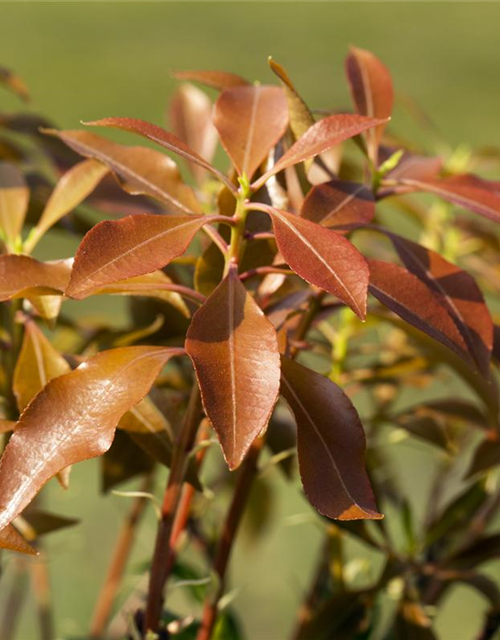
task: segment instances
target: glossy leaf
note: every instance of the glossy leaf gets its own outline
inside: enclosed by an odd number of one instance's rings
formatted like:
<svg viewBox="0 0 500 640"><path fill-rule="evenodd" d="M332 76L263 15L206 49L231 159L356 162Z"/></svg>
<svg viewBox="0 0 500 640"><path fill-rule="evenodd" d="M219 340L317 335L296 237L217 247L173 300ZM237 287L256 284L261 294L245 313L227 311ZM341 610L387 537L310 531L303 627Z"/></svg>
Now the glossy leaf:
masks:
<svg viewBox="0 0 500 640"><path fill-rule="evenodd" d="M214 175L232 191L236 190L232 182L199 155L175 135L158 126L139 119L129 118L118 118L106 118L96 121L85 123L90 126L100 126L112 128L116 128L131 132L146 138L156 143L170 151L179 155L188 161L196 164Z"/></svg>
<svg viewBox="0 0 500 640"><path fill-rule="evenodd" d="M29 191L24 178L20 171L15 165L5 162L0 162L0 234L11 244L15 242L22 229L29 202Z"/></svg>
<svg viewBox="0 0 500 640"><path fill-rule="evenodd" d="M116 175L124 189L132 195L146 194L169 205L173 212L192 213L198 213L202 210L191 188L183 182L178 169L174 161L163 153L144 147L130 147L121 145L86 131L73 130L67 131L46 130L45 132L57 137L79 154L98 161L106 165Z"/></svg>
<svg viewBox="0 0 500 640"><path fill-rule="evenodd" d="M254 440L266 427L278 395L280 371L277 338L274 328L241 283L235 270L231 269L229 273L203 306L194 315L187 334L185 348L193 361L205 410L219 437L225 458L231 470L237 468Z"/></svg>
<svg viewBox="0 0 500 640"><path fill-rule="evenodd" d="M70 366L62 356L52 345L33 321L26 321L23 342L14 373L13 386L13 391L16 397L18 408L21 413L35 395L52 379L70 371Z"/></svg>
<svg viewBox="0 0 500 640"><path fill-rule="evenodd" d="M177 71L172 74L176 79L197 82L201 83L219 90L227 89L239 86L246 86L250 84L247 80L238 75L224 71L198 70L191 71L188 70L184 71Z"/></svg>
<svg viewBox="0 0 500 640"><path fill-rule="evenodd" d="M400 179L401 183L411 187L418 191L423 191L434 194L462 208L467 209L486 217L496 222L500 222L500 192L494 184L470 174L466 174L447 177L448 178L422 180L407 178Z"/></svg>
<svg viewBox="0 0 500 640"><path fill-rule="evenodd" d="M290 127L295 138L296 139L300 138L315 122L314 117L304 101L298 93L295 88L285 69L270 57L268 61L272 71L277 75L281 82L286 96L290 123Z"/></svg>
<svg viewBox="0 0 500 640"><path fill-rule="evenodd" d="M287 358L282 358L282 379L281 392L294 414L297 425L297 443L300 473L307 497L320 513L328 517L342 520L365 519L378 519L382 517L378 512L365 468L365 437L359 417L352 403L340 388L327 378Z"/></svg>
<svg viewBox="0 0 500 640"><path fill-rule="evenodd" d="M8 525L0 531L0 549L5 549L18 552L29 555L37 555L37 551L27 543L18 531L11 525Z"/></svg>
<svg viewBox="0 0 500 640"><path fill-rule="evenodd" d="M414 275L401 266L378 260L368 260L370 272L370 282L369 291L373 295L388 308L410 324L451 349L467 362L473 364L468 353L466 344L461 334L447 310L441 303L436 294Z"/></svg>
<svg viewBox="0 0 500 640"><path fill-rule="evenodd" d="M82 298L110 284L129 278L140 276L158 270L185 252L196 233L202 226L210 221L210 217L200 216L164 216L152 214L129 216L117 221L104 221L94 226L84 238L76 254L69 284L66 290L67 295L76 298Z"/></svg>
<svg viewBox="0 0 500 640"><path fill-rule="evenodd" d="M300 215L305 218L339 232L344 232L368 224L373 218L375 214L375 202L371 190L365 185L349 181L334 180L314 186L304 200Z"/></svg>
<svg viewBox="0 0 500 640"><path fill-rule="evenodd" d="M286 168L318 155L342 142L378 125L385 123L385 120L349 114L340 114L327 117L317 122L306 131L279 160L274 166L255 182L254 188L261 186L273 175Z"/></svg>
<svg viewBox="0 0 500 640"><path fill-rule="evenodd" d="M265 159L270 150L284 134L288 123L288 112L286 98L281 88L269 86L250 86L227 89L223 92L216 103L214 113L214 124L219 134L221 142L231 159L239 175L246 175L250 180L258 167Z"/></svg>
<svg viewBox="0 0 500 640"><path fill-rule="evenodd" d="M63 175L57 184L50 197L36 226L36 234L41 236L60 219L75 208L90 194L109 171L107 167L100 162L91 159L80 162Z"/></svg>
<svg viewBox="0 0 500 640"><path fill-rule="evenodd" d="M0 461L0 530L8 525L29 503L47 481L69 465L103 454L111 446L116 426L124 413L129 410L147 394L156 377L166 362L172 357L184 353L181 349L154 347L127 347L103 352L85 362L73 371L50 381L30 403L23 413Z"/></svg>
<svg viewBox="0 0 500 640"><path fill-rule="evenodd" d="M354 104L358 113L370 117L385 119L391 116L394 99L394 95L390 73L383 63L371 52L352 46L346 61L346 72L349 83ZM382 125L366 133L367 144L373 161L377 163L377 151L386 125Z"/></svg>
<svg viewBox="0 0 500 640"><path fill-rule="evenodd" d="M62 294L69 280L71 264L67 261L41 262L28 256L8 254L0 257L0 301L16 298L52 294Z"/></svg>
<svg viewBox="0 0 500 640"><path fill-rule="evenodd" d="M395 234L387 233L404 265L430 288L437 296L452 318L463 336L470 354L484 376L488 374L493 342L493 324L480 289L474 280L469 274L453 264L447 261L437 253Z"/></svg>
<svg viewBox="0 0 500 640"><path fill-rule="evenodd" d="M217 142L217 133L212 122L212 104L206 94L192 85L181 85L172 98L170 109L170 120L174 133L199 155L210 162L214 154ZM200 182L205 177L206 173L198 164L188 161L188 166L196 179Z"/></svg>
<svg viewBox="0 0 500 640"><path fill-rule="evenodd" d="M369 272L366 261L356 248L345 238L336 232L305 219L281 210L267 208L272 217L276 240L279 250L292 270L308 282L315 285L336 296L351 308L363 320L366 313L366 303Z"/></svg>

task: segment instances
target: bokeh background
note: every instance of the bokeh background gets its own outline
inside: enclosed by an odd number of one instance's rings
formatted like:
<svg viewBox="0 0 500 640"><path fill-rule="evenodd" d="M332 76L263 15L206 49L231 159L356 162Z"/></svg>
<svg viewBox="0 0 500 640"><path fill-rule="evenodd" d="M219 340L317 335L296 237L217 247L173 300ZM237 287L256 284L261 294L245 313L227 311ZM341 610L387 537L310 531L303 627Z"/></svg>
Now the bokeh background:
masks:
<svg viewBox="0 0 500 640"><path fill-rule="evenodd" d="M159 3L137 2L0 2L0 64L10 67L24 78L33 95L33 108L49 116L61 128L78 128L80 121L109 116L133 116L163 124L167 101L176 84L169 74L171 70L204 68L229 70L263 82L275 81L265 62L269 54L286 67L307 102L314 108L349 108L350 102L342 64L350 43L373 51L390 67L397 93L411 95L429 114L451 145L500 145L500 49L499 44L500 4L476 2L230 2L220 3L175 2ZM276 512L263 541L251 542L243 536L237 545L232 577L242 588L233 602L242 615L249 640L283 640L294 621L297 607L313 568L321 533L297 486L286 484L278 474L272 476ZM98 464L93 460L74 469L71 488L65 494L55 485L49 489L52 510L83 518L79 527L47 537L59 637L85 637L92 609L121 518L128 508L127 498L99 496ZM439 614L436 626L442 640L470 640L485 605L471 590L458 586ZM411 500L418 501L428 481L425 446L408 441L398 445L402 462L398 468ZM151 510L139 536L128 576L123 585L123 597L138 583L141 567L150 555L155 521ZM18 640L35 640L31 602L26 603ZM402 135L413 126L403 109L398 108L391 126ZM54 240L45 250L53 257L67 257L71 248ZM0 100L1 110L19 108L13 99L3 91ZM123 306L106 307L119 324ZM367 571L376 571L375 560L366 557ZM6 603L0 589L0 616Z"/></svg>

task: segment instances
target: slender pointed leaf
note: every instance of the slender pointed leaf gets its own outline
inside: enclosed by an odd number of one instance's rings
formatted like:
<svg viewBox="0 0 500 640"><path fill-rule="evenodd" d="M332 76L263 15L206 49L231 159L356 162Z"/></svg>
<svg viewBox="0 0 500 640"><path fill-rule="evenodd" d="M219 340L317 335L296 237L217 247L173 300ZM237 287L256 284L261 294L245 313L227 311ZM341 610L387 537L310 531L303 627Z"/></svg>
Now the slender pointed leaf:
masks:
<svg viewBox="0 0 500 640"><path fill-rule="evenodd" d="M390 117L394 100L394 96L391 77L389 71L375 55L368 51L353 46L346 60L346 72L349 83L354 104L358 113L370 117L385 119ZM383 124L365 134L372 159L376 164L378 147L384 131L385 125Z"/></svg>
<svg viewBox="0 0 500 640"><path fill-rule="evenodd" d="M82 298L110 284L156 271L184 253L198 230L205 224L210 222L210 218L203 216L164 216L152 214L144 214L126 217L117 221L104 221L96 225L84 238L76 254L69 284L66 290L67 295L77 298Z"/></svg>
<svg viewBox="0 0 500 640"><path fill-rule="evenodd" d="M232 88L224 91L219 98L215 106L214 115L214 124L219 133L222 144L230 157L236 169L240 175L245 175L250 179L266 157L269 151L284 134L288 123L288 112L286 99L281 88L269 86L249 86Z"/></svg>
<svg viewBox="0 0 500 640"><path fill-rule="evenodd" d="M473 364L463 337L448 312L434 292L423 282L409 271L398 265L378 260L368 260L370 272L370 282L369 291L381 302L404 320L451 349L469 364Z"/></svg>
<svg viewBox="0 0 500 640"><path fill-rule="evenodd" d="M219 90L223 90L239 86L246 86L250 84L247 80L238 75L224 71L200 70L186 70L184 71L175 71L172 74L176 79L197 82L201 83Z"/></svg>
<svg viewBox="0 0 500 640"><path fill-rule="evenodd" d="M225 184L231 191L235 191L236 188L229 179L211 165L175 135L158 126L139 119L112 117L86 123L84 123L90 126L100 126L121 129L142 136L179 155L188 161L195 163L212 174Z"/></svg>
<svg viewBox="0 0 500 640"><path fill-rule="evenodd" d="M37 551L27 543L12 525L8 525L0 531L0 548L15 551L29 555L37 555Z"/></svg>
<svg viewBox="0 0 500 640"><path fill-rule="evenodd" d="M29 200L29 191L24 178L20 171L15 165L5 162L0 162L0 231L9 243L13 243L21 232L28 206Z"/></svg>
<svg viewBox="0 0 500 640"><path fill-rule="evenodd" d="M273 175L286 168L318 155L348 139L353 137L371 128L386 122L386 120L349 114L337 114L325 118L317 122L306 131L279 160L273 167L254 183L254 188L260 187Z"/></svg>
<svg viewBox="0 0 500 640"><path fill-rule="evenodd" d="M111 445L116 427L121 417L146 395L164 364L172 357L184 353L181 349L154 347L127 347L103 352L85 362L75 370L51 380L30 403L22 415L0 461L0 530L8 525L29 503L47 481L69 465L103 454Z"/></svg>
<svg viewBox="0 0 500 640"><path fill-rule="evenodd" d="M229 273L203 306L194 315L187 335L185 347L194 364L205 410L219 437L225 458L231 470L237 468L254 440L266 427L278 395L280 371L277 337L272 325L239 280L236 271L232 268Z"/></svg>
<svg viewBox="0 0 500 640"><path fill-rule="evenodd" d="M74 130L66 131L46 130L45 132L58 138L79 154L98 161L106 165L116 175L122 186L127 192L133 195L146 194L169 205L173 212L192 213L197 213L201 212L200 206L191 188L184 183L175 162L163 153L144 147L137 146L131 147L118 144L87 131Z"/></svg>
<svg viewBox="0 0 500 640"><path fill-rule="evenodd" d="M328 517L342 520L365 519L378 519L382 517L378 512L365 468L365 437L359 417L352 403L340 388L327 378L283 356L281 393L291 408L297 422L297 443L300 473L305 492L310 502L322 514Z"/></svg>
<svg viewBox="0 0 500 640"><path fill-rule="evenodd" d="M11 70L3 66L0 66L0 83L13 92L26 103L30 100L30 95L27 87L23 80Z"/></svg>

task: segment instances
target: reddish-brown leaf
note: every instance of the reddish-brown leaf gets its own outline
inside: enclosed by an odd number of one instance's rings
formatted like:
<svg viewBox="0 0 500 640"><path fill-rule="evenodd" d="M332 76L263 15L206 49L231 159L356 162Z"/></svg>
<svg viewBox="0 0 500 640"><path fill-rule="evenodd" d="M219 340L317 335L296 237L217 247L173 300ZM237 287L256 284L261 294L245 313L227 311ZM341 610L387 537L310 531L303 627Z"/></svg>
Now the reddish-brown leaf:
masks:
<svg viewBox="0 0 500 640"><path fill-rule="evenodd" d="M364 116L348 114L339 114L327 117L319 121L308 129L305 134L298 139L273 167L254 183L254 189L262 186L271 176L288 167L320 154L334 146L371 128L387 122L378 118L369 118Z"/></svg>
<svg viewBox="0 0 500 640"><path fill-rule="evenodd" d="M389 118L392 111L394 96L392 82L389 71L375 55L368 51L354 47L353 46L346 60L346 72L349 83L354 104L358 113L370 117L385 119ZM378 148L385 126L383 124L365 134L371 158L376 164Z"/></svg>
<svg viewBox="0 0 500 640"><path fill-rule="evenodd" d="M187 71L177 71L172 73L173 77L182 80L198 82L219 90L223 90L239 86L245 86L250 84L247 80L236 74L223 71L200 70L196 71L185 70Z"/></svg>
<svg viewBox="0 0 500 640"><path fill-rule="evenodd" d="M0 66L0 83L9 89L25 102L29 102L30 98L29 91L26 85L22 79L12 71L4 66Z"/></svg>
<svg viewBox="0 0 500 640"><path fill-rule="evenodd" d="M202 157L209 161L213 158L217 142L217 133L212 122L212 103L203 91L190 84L185 84L180 86L172 98L170 106L170 120L174 133ZM189 161L188 166L199 183L206 176L206 171L197 164Z"/></svg>
<svg viewBox="0 0 500 640"><path fill-rule="evenodd" d="M286 99L282 88L268 86L250 86L233 88L223 91L215 106L214 115L214 124L219 133L221 141L239 174L245 174L249 180L266 157L269 151L283 135L288 124L288 112Z"/></svg>
<svg viewBox="0 0 500 640"><path fill-rule="evenodd" d="M319 512L328 517L342 520L365 519L378 519L382 517L378 512L365 467L365 437L359 417L352 403L340 388L327 378L283 356L281 393L291 408L297 422L297 443L300 472L305 492L309 500Z"/></svg>
<svg viewBox="0 0 500 640"><path fill-rule="evenodd" d="M375 212L375 204L372 192L366 185L348 181L332 180L332 181L317 185L312 188L304 201L300 216L333 229L338 232L347 231L367 224L373 219Z"/></svg>
<svg viewBox="0 0 500 640"><path fill-rule="evenodd" d="M8 525L0 531L0 548L15 551L29 555L37 555L38 552L28 544L12 525Z"/></svg>
<svg viewBox="0 0 500 640"><path fill-rule="evenodd" d="M265 209L272 217L276 241L280 252L292 270L308 282L315 285L336 296L351 308L363 320L365 316L369 271L365 259L354 246L343 236L318 224L284 211L266 207Z"/></svg>
<svg viewBox="0 0 500 640"><path fill-rule="evenodd" d="M129 118L112 117L86 123L84 123L90 126L100 126L121 129L142 136L179 155L189 162L193 162L214 175L228 187L232 191L236 190L234 184L225 176L211 165L175 135L154 124L139 119Z"/></svg>
<svg viewBox="0 0 500 640"><path fill-rule="evenodd" d="M472 363L466 344L460 332L446 309L432 290L418 278L401 266L378 260L368 260L370 272L370 283L369 290L377 299L407 322L454 351L458 355L468 363Z"/></svg>
<svg viewBox="0 0 500 640"><path fill-rule="evenodd" d="M62 356L52 345L32 320L25 323L25 332L22 347L16 365L13 382L13 390L17 400L19 411L23 410L31 400L51 379L70 371L70 366Z"/></svg>
<svg viewBox="0 0 500 640"><path fill-rule="evenodd" d="M73 130L67 131L45 130L45 132L60 139L77 153L85 157L94 159L106 165L116 176L125 190L133 195L145 194L168 204L174 212L192 213L201 211L200 206L191 188L184 183L175 162L163 153L144 147L129 147L118 144L87 131Z"/></svg>
<svg viewBox="0 0 500 640"><path fill-rule="evenodd" d="M200 216L164 216L152 214L145 214L127 217L117 221L104 221L98 224L87 233L77 251L66 294L75 298L82 298L114 282L156 271L184 253L196 233L202 226L210 221L210 217Z"/></svg>
<svg viewBox="0 0 500 640"><path fill-rule="evenodd" d="M409 186L415 190L428 192L436 195L458 206L472 211L488 218L496 222L500 222L500 192L495 183L487 181L470 174L465 174L439 179L428 179L424 180L404 177L399 180L401 184Z"/></svg>
<svg viewBox="0 0 500 640"><path fill-rule="evenodd" d="M22 229L29 202L29 190L22 174L19 169L15 165L5 162L0 162L0 237L4 237L9 243L13 243L16 239Z"/></svg>
<svg viewBox="0 0 500 640"><path fill-rule="evenodd" d="M156 377L164 365L171 357L182 354L184 350L158 347L127 347L103 352L85 362L75 370L51 380L30 403L23 413L0 461L0 530L8 525L29 503L47 481L69 465L103 454L111 445L116 427L121 417L147 394Z"/></svg>
<svg viewBox="0 0 500 640"><path fill-rule="evenodd" d="M493 340L493 323L481 291L473 278L466 272L455 265L447 261L437 253L395 234L386 232L404 265L433 291L454 321L466 342L468 350L482 374L488 376Z"/></svg>
<svg viewBox="0 0 500 640"><path fill-rule="evenodd" d="M225 458L231 470L237 468L254 440L266 427L279 392L280 366L276 333L272 325L241 283L235 270L231 269L228 275L199 310L194 314L187 336L185 347L194 364L205 410L219 437Z"/></svg>
<svg viewBox="0 0 500 640"><path fill-rule="evenodd" d="M41 262L28 256L8 254L0 257L0 301L4 301L9 299L48 294L62 294L68 282L71 268L69 261Z"/></svg>

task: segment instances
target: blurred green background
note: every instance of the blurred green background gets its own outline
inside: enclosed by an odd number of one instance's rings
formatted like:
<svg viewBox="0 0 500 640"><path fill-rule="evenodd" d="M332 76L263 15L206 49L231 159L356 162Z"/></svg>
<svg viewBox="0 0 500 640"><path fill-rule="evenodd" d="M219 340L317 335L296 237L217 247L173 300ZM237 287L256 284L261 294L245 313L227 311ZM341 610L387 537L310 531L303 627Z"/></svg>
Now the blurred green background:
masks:
<svg viewBox="0 0 500 640"><path fill-rule="evenodd" d="M152 3L0 2L0 63L20 73L32 91L33 107L67 129L79 127L79 121L109 116L134 116L163 124L167 101L176 84L169 76L169 70L206 68L231 70L252 79L273 80L265 59L270 55L283 64L310 105L316 108L350 107L342 62L350 44L373 50L390 67L397 92L411 95L432 117L443 134L454 144L493 145L500 144L500 49L499 44L500 4L473 2L344 3L312 2ZM321 533L297 486L286 485L277 473L272 475L277 511L264 543L251 544L243 538L237 546L232 575L235 584L244 585L235 600L250 640L285 640L314 564ZM59 637L85 637L93 605L127 500L114 496L105 500L98 497L97 462L88 462L74 469L71 489L64 494L55 484L49 489L52 510L84 518L80 527L48 537ZM485 605L472 591L459 586L438 616L437 627L442 640L471 640ZM417 477L420 493L429 483L426 446L407 441L398 445L404 463L397 469L410 493ZM137 544L132 569L149 558L155 520L150 510ZM35 640L32 607L27 602L18 640ZM406 132L407 116L398 110L392 126L399 133ZM2 91L1 110L19 108L15 100ZM123 595L136 585L140 575L131 573L124 583ZM0 591L0 615L5 605L4 586Z"/></svg>

